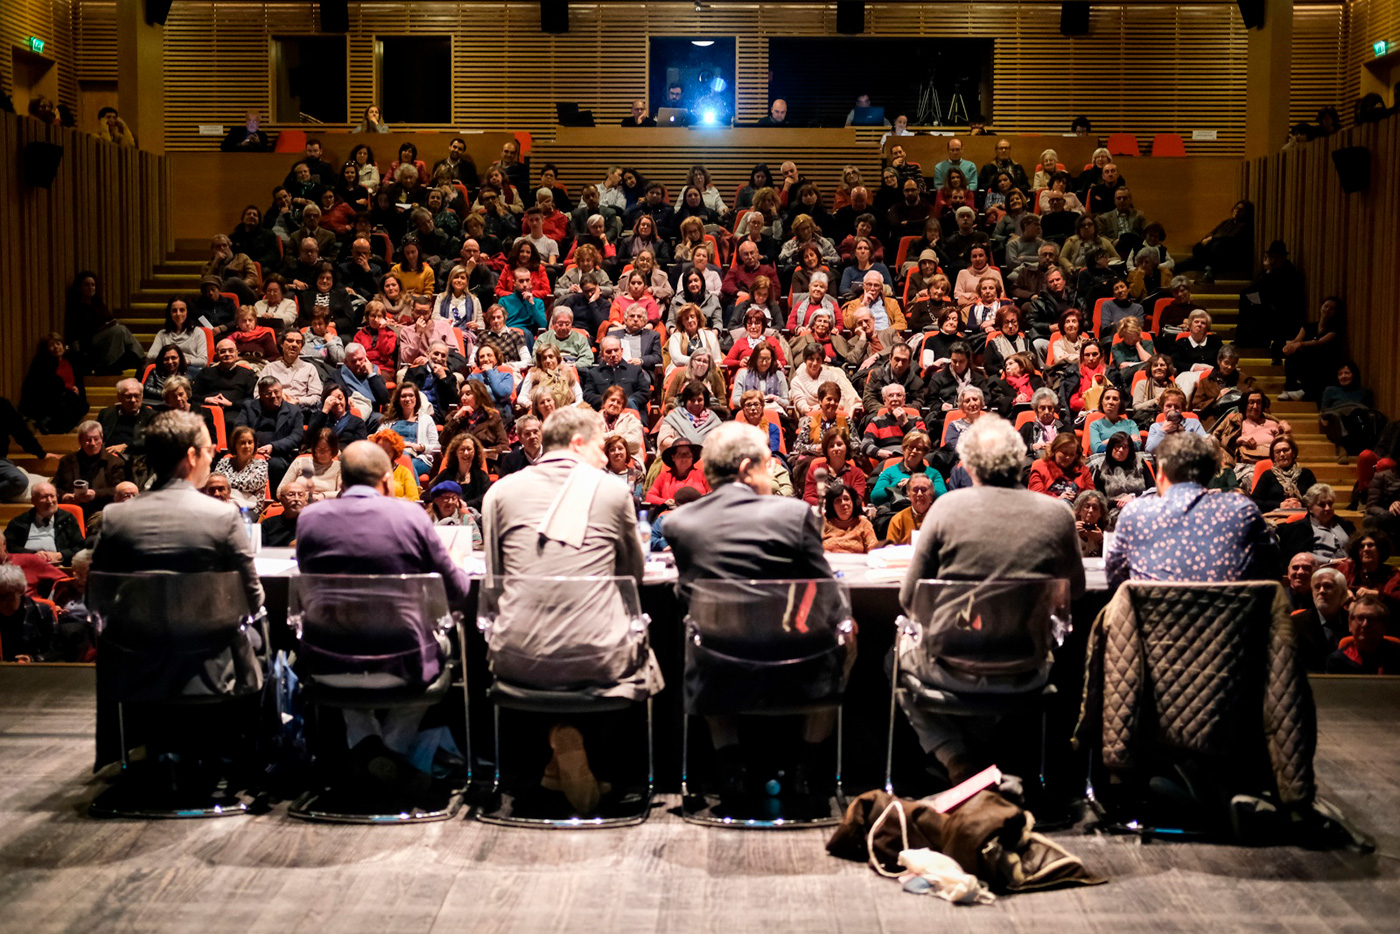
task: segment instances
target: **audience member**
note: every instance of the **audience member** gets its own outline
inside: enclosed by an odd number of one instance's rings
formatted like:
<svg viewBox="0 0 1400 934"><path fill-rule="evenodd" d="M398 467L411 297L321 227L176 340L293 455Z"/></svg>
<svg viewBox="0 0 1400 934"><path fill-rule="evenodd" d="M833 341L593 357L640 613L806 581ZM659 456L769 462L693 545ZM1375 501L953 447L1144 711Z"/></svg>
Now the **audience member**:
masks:
<svg viewBox="0 0 1400 934"><path fill-rule="evenodd" d="M16 555L29 554L37 555L53 565L69 565L74 554L83 547L83 535L75 518L69 512L59 509L59 494L55 484L46 481L35 483L31 490L31 509L9 520L5 527L4 535L9 553Z"/></svg>
<svg viewBox="0 0 1400 934"><path fill-rule="evenodd" d="M1400 641L1386 635L1391 613L1381 600L1373 596L1358 596L1351 604L1348 613L1350 635L1342 640L1341 646L1326 659L1326 672L1334 674L1394 674L1400 671Z"/></svg>
<svg viewBox="0 0 1400 934"><path fill-rule="evenodd" d="M127 471L122 457L105 449L103 426L95 421L87 420L77 426L78 450L61 457L53 481L63 503L79 505L86 517L98 512L112 501L115 486L126 479Z"/></svg>

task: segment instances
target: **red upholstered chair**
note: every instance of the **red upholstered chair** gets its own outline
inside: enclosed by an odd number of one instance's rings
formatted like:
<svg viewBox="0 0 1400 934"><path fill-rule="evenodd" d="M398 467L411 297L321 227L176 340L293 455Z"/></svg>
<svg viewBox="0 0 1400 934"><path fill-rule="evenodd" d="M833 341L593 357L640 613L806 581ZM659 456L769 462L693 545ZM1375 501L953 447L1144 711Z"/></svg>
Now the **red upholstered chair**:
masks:
<svg viewBox="0 0 1400 934"><path fill-rule="evenodd" d="M59 503L58 508L70 514L76 519L81 534L85 539L86 535L86 527L84 514L81 506L76 504L64 503Z"/></svg>
<svg viewBox="0 0 1400 934"><path fill-rule="evenodd" d="M1140 148L1135 135L1128 133L1117 133L1109 136L1106 142L1106 147L1111 155L1118 156L1124 155L1136 157L1140 155Z"/></svg>
<svg viewBox="0 0 1400 934"><path fill-rule="evenodd" d="M1152 157L1183 157L1187 155L1183 139L1179 134L1171 133L1161 133L1153 136L1151 153Z"/></svg>

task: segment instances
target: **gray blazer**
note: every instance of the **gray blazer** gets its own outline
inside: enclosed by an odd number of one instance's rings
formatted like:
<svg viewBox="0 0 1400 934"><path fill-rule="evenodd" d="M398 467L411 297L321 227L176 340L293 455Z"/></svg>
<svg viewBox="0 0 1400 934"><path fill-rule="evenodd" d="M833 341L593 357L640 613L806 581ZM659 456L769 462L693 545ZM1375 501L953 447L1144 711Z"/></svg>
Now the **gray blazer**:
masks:
<svg viewBox="0 0 1400 934"><path fill-rule="evenodd" d="M204 495L185 480L173 480L164 487L119 504L108 505L103 511L100 535L94 549L92 571L124 573L159 570L182 571L238 571L242 577L250 609L255 611L263 605L264 593L255 568L253 554L237 508Z"/></svg>
<svg viewBox="0 0 1400 934"><path fill-rule="evenodd" d="M567 687L601 695L640 698L659 692L663 682L653 654L644 650L615 586L605 582L506 582L503 577L629 577L641 584L644 563L631 491L618 479L585 464L568 450L545 453L538 462L498 480L485 495L482 507L488 586L501 586L496 622L488 638L492 672L511 683L544 688ZM558 507L567 520L545 534L541 527L567 483L575 484ZM591 502L582 502L593 483Z"/></svg>

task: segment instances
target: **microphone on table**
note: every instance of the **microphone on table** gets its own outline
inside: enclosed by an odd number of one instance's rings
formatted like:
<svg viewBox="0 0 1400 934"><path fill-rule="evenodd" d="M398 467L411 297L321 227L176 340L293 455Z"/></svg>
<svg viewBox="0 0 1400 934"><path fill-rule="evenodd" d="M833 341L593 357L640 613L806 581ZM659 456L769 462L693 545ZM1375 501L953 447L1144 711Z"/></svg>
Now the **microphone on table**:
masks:
<svg viewBox="0 0 1400 934"><path fill-rule="evenodd" d="M813 467L813 476L819 502L813 508L819 518L823 515L825 498L829 475L827 468L823 464Z"/></svg>

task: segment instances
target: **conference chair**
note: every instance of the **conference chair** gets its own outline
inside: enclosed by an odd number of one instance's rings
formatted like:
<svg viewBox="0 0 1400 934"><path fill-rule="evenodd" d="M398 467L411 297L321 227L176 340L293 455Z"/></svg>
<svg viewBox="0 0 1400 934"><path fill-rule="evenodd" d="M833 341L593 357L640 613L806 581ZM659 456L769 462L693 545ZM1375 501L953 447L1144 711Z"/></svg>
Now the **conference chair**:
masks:
<svg viewBox="0 0 1400 934"><path fill-rule="evenodd" d="M1086 797L1102 831L1136 834L1145 839L1226 838L1247 839L1261 799L1283 813L1291 806L1308 807L1317 793L1312 760L1316 745L1316 715L1306 673L1297 652L1288 601L1277 581L1213 583L1125 582L1090 629L1083 707L1076 737L1090 755Z"/></svg>
<svg viewBox="0 0 1400 934"><path fill-rule="evenodd" d="M1046 717L1049 698L1057 692L1048 679L1052 653L1070 629L1070 587L1065 579L963 581L928 579L917 581L911 608L898 618L893 657L885 790L894 794L892 771L897 707L912 719L921 715L969 719L967 733L976 728L986 740L1001 721L1010 718L1039 718L1039 739L1034 791L1042 791L1045 783ZM1013 772L1021 765L1001 757L1012 750L984 748L981 752L1005 772Z"/></svg>
<svg viewBox="0 0 1400 934"><path fill-rule="evenodd" d="M291 804L288 814L299 819L345 823L416 823L451 819L459 810L466 794L462 775L436 775L430 762L411 762L368 739L362 740L380 755L360 763L339 727L349 713L358 733L371 721L380 732L405 732L420 717L446 699L460 668L449 641L456 624L440 574L393 575L339 575L305 574L290 578L287 622L296 639L295 671L307 716L308 745L313 756L312 785ZM447 726L439 726L439 754L455 757ZM469 746L460 758L470 764Z"/></svg>
<svg viewBox="0 0 1400 934"><path fill-rule="evenodd" d="M836 579L796 580L700 580L691 585L685 621L685 671L681 785L683 819L704 825L756 829L779 829L821 826L839 822L846 805L842 783L842 703L846 679L855 656L855 631L846 584ZM725 753L707 742L692 755L692 728L710 736L718 728L738 731L739 745Z"/></svg>
<svg viewBox="0 0 1400 934"><path fill-rule="evenodd" d="M630 577L539 577L509 575L483 579L479 592L477 625L486 643L492 681L485 693L492 706L494 741L492 784L488 801L472 810L474 818L485 823L542 828L602 828L640 824L650 815L654 783L651 696L660 679L649 649L649 618L642 610L636 580ZM550 738L561 723L578 728L585 739L590 769L603 780L596 808L572 805L542 757L550 750ZM628 720L641 720L645 744L644 775L636 765L635 745L625 750L618 741ZM503 746L519 757L519 765L503 761ZM540 755L534 763L526 750L531 743Z"/></svg>
<svg viewBox="0 0 1400 934"><path fill-rule="evenodd" d="M87 597L97 637L98 756L119 742L121 772L116 782L92 801L88 812L95 817L157 818L223 817L246 814L253 799L223 769L238 743L239 718L233 709L241 702L248 708L245 726L251 726L267 679L266 661L255 649L268 644L264 610L250 607L238 572L160 572L123 574L94 571L89 575ZM147 758L134 763L130 750L145 745ZM220 719L215 708L225 708L231 715Z"/></svg>

